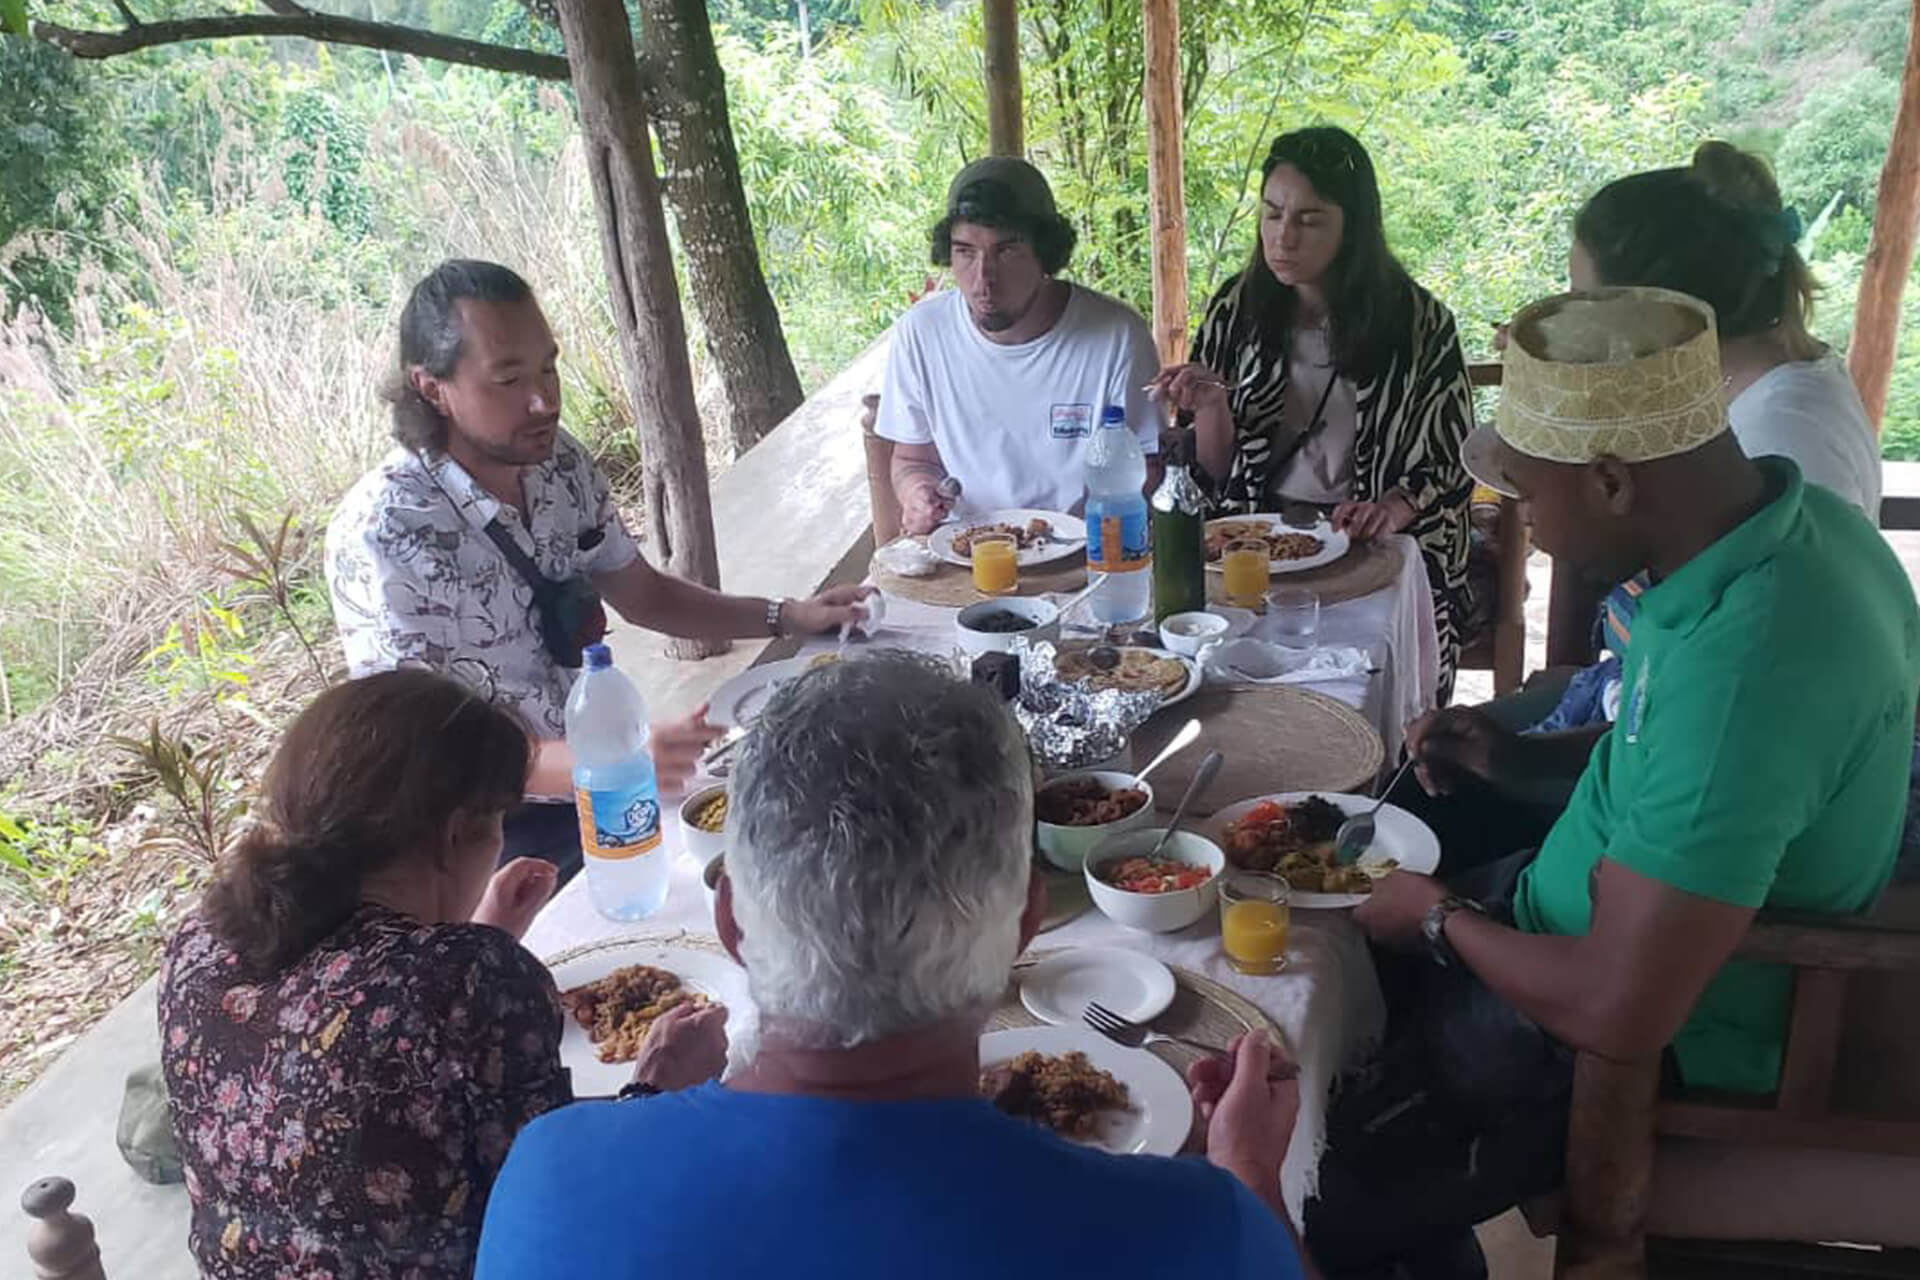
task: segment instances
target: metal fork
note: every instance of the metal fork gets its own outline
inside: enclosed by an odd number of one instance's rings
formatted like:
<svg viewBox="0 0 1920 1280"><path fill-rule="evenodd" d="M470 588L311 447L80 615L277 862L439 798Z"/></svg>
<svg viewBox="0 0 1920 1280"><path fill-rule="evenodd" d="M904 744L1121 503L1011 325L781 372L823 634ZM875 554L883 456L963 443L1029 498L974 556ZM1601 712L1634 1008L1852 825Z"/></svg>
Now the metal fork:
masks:
<svg viewBox="0 0 1920 1280"><path fill-rule="evenodd" d="M1083 1013L1083 1020L1089 1027L1123 1047L1141 1048L1158 1043L1174 1043L1211 1057L1223 1056L1227 1052L1224 1048L1184 1037L1159 1032L1121 1017L1098 1002L1090 1002ZM1286 1048L1283 1038L1275 1028L1271 1033L1284 1060L1273 1062L1267 1078L1277 1081L1294 1078L1298 1070Z"/></svg>

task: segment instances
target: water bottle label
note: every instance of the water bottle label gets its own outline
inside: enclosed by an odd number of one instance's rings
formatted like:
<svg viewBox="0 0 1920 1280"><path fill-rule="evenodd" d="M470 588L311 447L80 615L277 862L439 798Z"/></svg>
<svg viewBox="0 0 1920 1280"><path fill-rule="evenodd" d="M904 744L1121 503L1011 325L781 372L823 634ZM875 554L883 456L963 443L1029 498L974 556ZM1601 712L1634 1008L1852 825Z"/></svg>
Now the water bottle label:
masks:
<svg viewBox="0 0 1920 1280"><path fill-rule="evenodd" d="M576 805L580 823L582 849L586 856L617 860L637 857L649 853L660 846L662 840L659 803L651 787L633 787L613 790L590 791L583 788L576 789Z"/></svg>
<svg viewBox="0 0 1920 1280"><path fill-rule="evenodd" d="M1150 538L1147 512L1143 503L1137 512L1103 514L1096 516L1089 512L1089 540L1087 556L1090 567L1097 572L1116 573L1148 569L1150 562Z"/></svg>

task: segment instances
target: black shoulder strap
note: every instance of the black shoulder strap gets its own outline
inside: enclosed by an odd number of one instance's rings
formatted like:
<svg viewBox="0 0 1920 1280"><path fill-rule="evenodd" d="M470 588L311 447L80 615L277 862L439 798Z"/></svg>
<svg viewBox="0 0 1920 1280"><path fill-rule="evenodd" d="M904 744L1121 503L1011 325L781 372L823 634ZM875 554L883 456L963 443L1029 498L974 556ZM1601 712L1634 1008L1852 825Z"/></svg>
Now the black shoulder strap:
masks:
<svg viewBox="0 0 1920 1280"><path fill-rule="evenodd" d="M485 526L485 531L509 564L532 589L537 601L544 600L556 585L542 573L537 565L517 543L499 519L495 518Z"/></svg>

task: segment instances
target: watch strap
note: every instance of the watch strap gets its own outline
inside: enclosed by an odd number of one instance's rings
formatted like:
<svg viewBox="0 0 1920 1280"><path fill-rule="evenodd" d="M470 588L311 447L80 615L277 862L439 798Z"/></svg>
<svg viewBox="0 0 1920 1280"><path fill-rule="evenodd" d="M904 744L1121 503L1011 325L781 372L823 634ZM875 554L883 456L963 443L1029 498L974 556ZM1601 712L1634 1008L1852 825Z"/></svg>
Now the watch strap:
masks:
<svg viewBox="0 0 1920 1280"><path fill-rule="evenodd" d="M1457 911L1467 910L1484 915L1486 911L1478 901L1460 895L1450 894L1429 908L1422 920L1421 933L1427 944L1430 957L1440 967L1451 967L1459 962L1457 954L1446 937L1445 928L1447 920Z"/></svg>

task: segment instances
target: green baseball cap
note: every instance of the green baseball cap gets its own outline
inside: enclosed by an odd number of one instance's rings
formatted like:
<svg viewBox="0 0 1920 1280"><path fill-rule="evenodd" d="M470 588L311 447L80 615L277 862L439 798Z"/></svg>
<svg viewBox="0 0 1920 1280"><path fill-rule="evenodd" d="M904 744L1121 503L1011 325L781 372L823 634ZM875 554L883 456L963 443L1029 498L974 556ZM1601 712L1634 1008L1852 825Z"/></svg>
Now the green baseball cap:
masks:
<svg viewBox="0 0 1920 1280"><path fill-rule="evenodd" d="M1058 216L1054 199L1046 179L1035 167L1023 159L1010 156L988 156L974 161L963 168L950 185L947 204L949 217L964 218L963 202L970 188L983 183L996 183L1013 197L1014 209L1006 211L1030 218L1053 218Z"/></svg>

